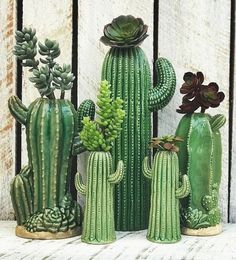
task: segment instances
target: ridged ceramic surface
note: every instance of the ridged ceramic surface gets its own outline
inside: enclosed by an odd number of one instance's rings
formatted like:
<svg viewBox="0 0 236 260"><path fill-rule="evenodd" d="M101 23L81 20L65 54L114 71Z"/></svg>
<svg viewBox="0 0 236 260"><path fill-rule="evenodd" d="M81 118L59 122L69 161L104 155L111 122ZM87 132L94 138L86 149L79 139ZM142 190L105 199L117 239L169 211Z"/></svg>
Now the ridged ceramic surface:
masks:
<svg viewBox="0 0 236 260"><path fill-rule="evenodd" d="M178 144L180 150L178 154L180 166L180 173L188 175L191 186L191 192L189 196L182 201L182 221L184 226L190 228L195 229L204 228L217 225L220 221L220 211L218 207L219 189L221 178L221 157L222 153L221 138L219 130L225 123L225 117L222 115L217 115L212 117L208 114L196 113L192 113L184 116L181 120L176 131L176 135L182 137L184 141Z"/></svg>
<svg viewBox="0 0 236 260"><path fill-rule="evenodd" d="M86 200L84 217L83 228L81 239L84 242L94 244L104 244L113 242L116 238L115 234L114 213L114 184L119 182L123 176L123 163L119 162L117 167L117 171L113 174L112 159L110 152L91 152L88 159L87 172L87 180L86 185L82 184L79 173L76 176L76 180L75 184L78 191L86 196Z"/></svg>
<svg viewBox="0 0 236 260"><path fill-rule="evenodd" d="M169 62L163 58L158 61L159 72L163 72L160 77L160 84L155 88L151 88L151 83L150 68L146 57L143 51L140 47L134 47L130 48L111 48L106 56L103 64L102 79L106 79L111 84L112 94L113 97L121 97L124 101L124 107L126 116L122 127L123 129L120 136L115 142L112 153L115 164L120 160L124 160L125 172L124 179L115 189L115 208L116 230L139 230L146 229L148 224L148 220L150 189L150 184L141 173L141 169L142 161L148 153L148 146L151 136L151 115L150 110L155 110L163 107L170 101L175 89L175 76L173 68ZM168 75L169 79L165 78Z"/></svg>
<svg viewBox="0 0 236 260"><path fill-rule="evenodd" d="M182 183L180 186L179 177L179 167L177 154L174 152L164 151L160 151L155 155L153 164L152 168L149 168L148 163L148 157L145 158L143 168L143 172L146 177L150 178L152 182L151 191L151 202L147 239L153 242L164 243L172 243L176 242L181 239L180 224L179 199L184 197L189 194L189 184L187 176L182 179Z"/></svg>

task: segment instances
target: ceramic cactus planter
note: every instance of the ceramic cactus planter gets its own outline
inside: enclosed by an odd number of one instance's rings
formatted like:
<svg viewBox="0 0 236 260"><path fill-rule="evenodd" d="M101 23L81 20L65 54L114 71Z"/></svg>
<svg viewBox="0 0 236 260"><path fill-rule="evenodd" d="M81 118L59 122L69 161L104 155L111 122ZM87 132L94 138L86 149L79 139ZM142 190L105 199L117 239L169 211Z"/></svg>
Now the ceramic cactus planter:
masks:
<svg viewBox="0 0 236 260"><path fill-rule="evenodd" d="M115 204L116 230L139 230L146 229L148 224L148 220L150 189L150 183L142 176L141 168L144 157L148 155L148 144L151 137L151 111L161 109L168 104L174 94L176 83L176 79L174 69L167 59L161 58L156 61L156 67L158 78L158 83L156 87L152 88L150 68L147 58L143 50L138 46L147 36L147 27L140 18L136 18L130 16L120 16L113 20L111 24L106 25L104 29L104 35L100 40L105 44L111 47L105 58L103 63L102 78L107 80L111 83L112 91L112 97L120 96L124 101L124 109L126 114L121 135L115 142L112 151L112 155L115 163L122 159L125 165L125 173L124 178L121 182L115 189Z"/></svg>
<svg viewBox="0 0 236 260"><path fill-rule="evenodd" d="M185 82L182 87L180 92L187 95L183 99L183 103L177 111L181 113L186 113L181 120L176 131L176 135L180 136L184 141L178 144L180 150L178 154L180 166L180 173L188 175L191 186L191 193L187 198L182 200L182 210L181 217L183 228L183 233L190 235L215 235L221 232L221 214L218 206L219 190L221 178L221 157L222 153L221 140L221 136L219 130L224 124L226 120L224 115L219 115L211 116L203 112L209 107L217 107L224 98L224 94L218 91L218 87L216 83L211 83L207 86L202 85L203 81L203 74L199 72L196 75L191 73L186 73L184 77ZM201 107L201 113L193 112L199 107ZM192 100L188 101L190 97Z"/></svg>
<svg viewBox="0 0 236 260"><path fill-rule="evenodd" d="M112 102L110 95L110 87L106 81L102 81L97 103L99 110L97 111L99 118L94 121L89 120L89 118L83 118L84 127L80 134L81 140L86 148L90 151L87 166L87 181L85 186L81 181L80 174L76 174L75 186L80 193L86 196L86 200L82 234L81 239L84 242L94 244L105 244L113 242L116 238L115 234L114 209L114 185L120 182L123 177L124 171L124 166L122 161L118 162L116 171L113 173L113 161L109 151L111 148L115 139L121 130L121 126L124 116L124 112L122 109L122 101L118 98Z"/></svg>
<svg viewBox="0 0 236 260"><path fill-rule="evenodd" d="M167 136L160 139L153 139L153 147L160 149L155 155L152 167L149 167L149 160L147 156L143 162L143 175L152 180L151 189L151 203L147 239L153 242L162 243L173 243L181 240L179 199L186 197L189 193L190 187L189 181L187 175L183 175L180 183L180 178L178 158L176 151L177 149L174 144L178 138L175 138L171 136Z"/></svg>
<svg viewBox="0 0 236 260"><path fill-rule="evenodd" d="M48 40L45 41L45 45L39 44L40 51L45 50L46 59L44 62L46 65L39 68L39 61L35 60L37 39L35 35L35 31L31 29L23 29L22 33L19 30L16 35L17 44L15 48L15 54L22 61L24 66L31 67L34 77L30 79L40 91L41 97L35 100L28 108L24 106L20 99L14 96L9 99L9 108L11 113L15 119L26 127L27 148L29 161L29 164L23 168L20 173L16 175L11 184L11 197L17 221L16 235L27 238L40 239L53 239L69 237L79 234L82 220L80 208L77 202L73 201L69 192L70 168L72 153L76 154L83 150L79 141L79 134L82 124L82 117L87 116L94 117L95 110L95 106L93 102L89 100L84 101L77 112L69 100L64 99L64 91L71 88L74 77L70 70L70 65L64 65L62 69L54 60L60 52L57 42ZM54 87L61 88L61 99L56 99L54 93ZM27 50L24 55L25 48Z"/></svg>

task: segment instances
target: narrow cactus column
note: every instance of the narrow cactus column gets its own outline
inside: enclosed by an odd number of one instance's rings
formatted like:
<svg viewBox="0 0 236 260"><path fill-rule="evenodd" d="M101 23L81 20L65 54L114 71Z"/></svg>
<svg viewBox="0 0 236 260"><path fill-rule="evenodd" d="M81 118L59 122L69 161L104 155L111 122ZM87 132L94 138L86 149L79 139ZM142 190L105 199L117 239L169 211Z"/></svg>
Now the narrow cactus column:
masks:
<svg viewBox="0 0 236 260"><path fill-rule="evenodd" d="M152 180L151 193L151 202L147 239L153 242L164 243L173 243L179 241L181 238L180 226L179 205L179 199L184 197L188 195L190 186L188 181L188 177L184 175L182 180L182 184L180 186L179 179L179 167L177 154L175 152L167 151L161 151L156 154L155 155L153 164L152 168L149 167L148 162L148 157L145 158L143 162L143 171L144 175Z"/></svg>
<svg viewBox="0 0 236 260"><path fill-rule="evenodd" d="M120 16L112 21L112 23L105 26L104 31L104 35L100 40L105 44L110 46L111 48L107 54L103 63L102 78L111 83L112 97L121 97L124 101L124 109L126 114L123 125L123 130L120 136L116 141L112 150L112 155L115 163L122 159L125 165L125 173L124 178L120 184L115 187L115 206L116 230L141 230L147 228L148 220L150 189L150 185L149 181L145 179L141 172L141 167L142 161L148 154L148 144L151 137L151 115L150 111L158 110L166 106L174 94L176 82L174 69L168 60L164 58L158 59L156 63L158 78L158 83L156 87L152 88L150 68L146 55L138 45L147 37L147 27L140 18L135 18L131 16Z"/></svg>
<svg viewBox="0 0 236 260"><path fill-rule="evenodd" d="M86 186L82 183L78 172L76 176L75 185L78 191L86 196L86 200L84 218L82 235L81 240L84 242L94 244L104 244L113 242L116 238L115 234L114 215L114 199L113 194L114 184L118 183L122 179L124 170L122 160L118 163L116 172L112 174L112 158L109 152L91 152L89 156L87 170L87 182Z"/></svg>

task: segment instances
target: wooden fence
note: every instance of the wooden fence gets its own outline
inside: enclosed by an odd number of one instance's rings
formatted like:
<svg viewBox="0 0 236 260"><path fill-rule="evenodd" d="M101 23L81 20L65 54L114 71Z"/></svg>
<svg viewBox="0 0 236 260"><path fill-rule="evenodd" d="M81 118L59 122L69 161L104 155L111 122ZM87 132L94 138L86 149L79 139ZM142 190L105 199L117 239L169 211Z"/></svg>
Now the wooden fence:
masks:
<svg viewBox="0 0 236 260"><path fill-rule="evenodd" d="M1 60L0 75L0 95L1 99L0 132L0 220L15 219L10 199L9 186L11 180L27 162L27 157L25 137L25 129L16 123L8 111L7 100L11 95L17 94L27 106L38 96L38 92L27 79L29 74L26 70L22 70L12 54L14 43L14 31L25 26L30 26L36 28L38 37L43 41L46 37L59 41L62 52L59 61L72 64L73 71L77 79L69 96L76 107L84 98L91 98L95 100L97 88L100 78L102 61L108 48L98 41L103 32L103 26L117 16L121 14L131 14L137 17L141 17L149 27L149 36L142 45L151 64L158 57L162 56L168 58L174 66L177 74L177 91L172 101L166 108L154 115L154 133L160 135L174 133L180 117L175 111L182 100L178 90L181 85L184 72L189 71L204 71L206 82L216 81L227 96L221 107L209 112L226 114L227 122L222 131L223 155L223 171L220 201L224 222L236 222L236 98L234 98L235 68L235 0L159 0L154 1L148 0L137 1L133 0L122 1L114 0L72 0L55 1L49 0L0 0L0 56ZM77 164L79 168L83 168L82 162L86 155L81 155ZM77 165L75 158L73 170L75 174ZM156 79L154 70L154 83Z"/></svg>

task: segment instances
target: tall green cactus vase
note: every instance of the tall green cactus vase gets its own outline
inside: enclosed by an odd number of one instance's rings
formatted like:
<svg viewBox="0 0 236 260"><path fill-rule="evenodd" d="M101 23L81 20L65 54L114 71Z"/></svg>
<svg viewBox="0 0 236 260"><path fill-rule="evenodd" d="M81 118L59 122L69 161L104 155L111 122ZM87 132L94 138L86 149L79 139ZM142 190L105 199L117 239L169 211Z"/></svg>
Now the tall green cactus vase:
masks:
<svg viewBox="0 0 236 260"><path fill-rule="evenodd" d="M82 182L81 183L79 174L76 175L76 187L78 191L82 194L86 196L86 200L84 217L83 228L81 239L84 242L94 244L105 244L113 242L116 238L115 234L114 213L114 185L120 182L123 176L123 161L118 162L117 169L115 173L113 173L112 158L110 152L98 152L91 152L88 159L87 170L87 182L85 186Z"/></svg>
<svg viewBox="0 0 236 260"><path fill-rule="evenodd" d="M114 213L114 184L119 183L123 177L124 171L124 166L122 161L118 162L116 171L113 173L113 161L110 152L109 152L114 142L115 138L117 138L121 130L121 126L124 116L124 110L122 110L122 100L117 98L113 101L110 97L111 93L110 86L107 81L102 81L99 90L97 106L98 106L97 114L100 116L93 121L85 117L83 121L84 125L83 129L80 134L81 141L90 152L87 165L87 182L85 186L81 181L79 173L76 174L75 186L80 193L86 196L85 210L82 235L81 240L84 242L94 244L104 244L113 242L116 238L115 234Z"/></svg>
<svg viewBox="0 0 236 260"><path fill-rule="evenodd" d="M125 165L125 173L124 178L120 184L115 187L115 206L116 230L120 230L124 231L131 230L139 230L146 229L148 224L148 220L150 189L150 182L144 178L141 172L142 161L148 153L148 144L151 137L151 111L161 109L166 106L171 99L175 91L176 79L174 69L168 60L164 58L159 58L156 63L156 67L158 79L158 83L156 87L152 88L150 68L146 55L138 45L147 37L147 27L140 18L136 18L130 16L120 16L113 20L111 24L106 25L104 29L104 35L100 40L105 44L111 47L107 54L103 63L102 78L108 80L111 84L113 97L120 96L124 101L124 109L126 114L121 135L115 142L112 151L112 155L115 163L122 159Z"/></svg>
<svg viewBox="0 0 236 260"><path fill-rule="evenodd" d="M187 174L183 175L181 185L178 179L180 179L178 158L174 144L175 138L170 136L159 139L155 139L153 142L155 148L161 148L161 150L155 154L154 159L153 166L149 168L149 160L147 156L143 162L143 175L152 180L151 191L151 203L147 236L147 239L153 242L162 243L173 243L179 241L181 238L180 222L179 203L179 199L186 197L189 193L190 186Z"/></svg>
<svg viewBox="0 0 236 260"><path fill-rule="evenodd" d="M11 113L17 121L26 126L26 133L28 157L28 166L23 167L20 173L16 175L11 184L11 198L17 221L16 235L24 238L43 239L56 239L74 236L79 234L82 220L80 208L76 201L73 201L69 191L71 172L71 165L72 153L75 155L84 150L79 139L79 131L81 131L82 124L81 120L86 116L94 117L95 110L95 106L93 102L89 100L84 101L77 112L69 100L64 99L64 90L71 88L74 77L70 70L70 65L63 65L62 69L54 60L55 56L60 52L57 42L48 40L45 41L45 45L39 43L40 52L45 51L46 60L41 59L46 65L39 68L39 61L35 60L37 39L34 30L24 28L23 31L17 31L16 36L17 44L15 48L15 53L17 57L23 61L22 65L30 67L34 76L30 79L40 91L41 97L37 99L27 108L18 97L12 96L9 100L9 108ZM60 99L56 99L53 91L55 87L62 90ZM26 47L23 46L28 46L27 52L23 55Z"/></svg>
<svg viewBox="0 0 236 260"><path fill-rule="evenodd" d="M186 199L182 200L182 212L181 217L183 228L183 233L189 235L215 235L221 232L221 214L218 206L219 190L221 178L221 163L222 157L221 137L219 129L225 124L226 120L224 115L218 115L212 116L204 113L206 108L213 107L217 107L224 98L224 94L218 91L218 85L215 83L210 83L208 86L202 85L204 77L201 72L194 74L189 72L184 75L185 82L181 89L181 93L186 94L183 99L183 103L177 111L181 113L186 113L181 120L175 133L184 140L179 146L179 153L180 173L188 175L191 186L191 193ZM193 112L201 106L201 113Z"/></svg>

